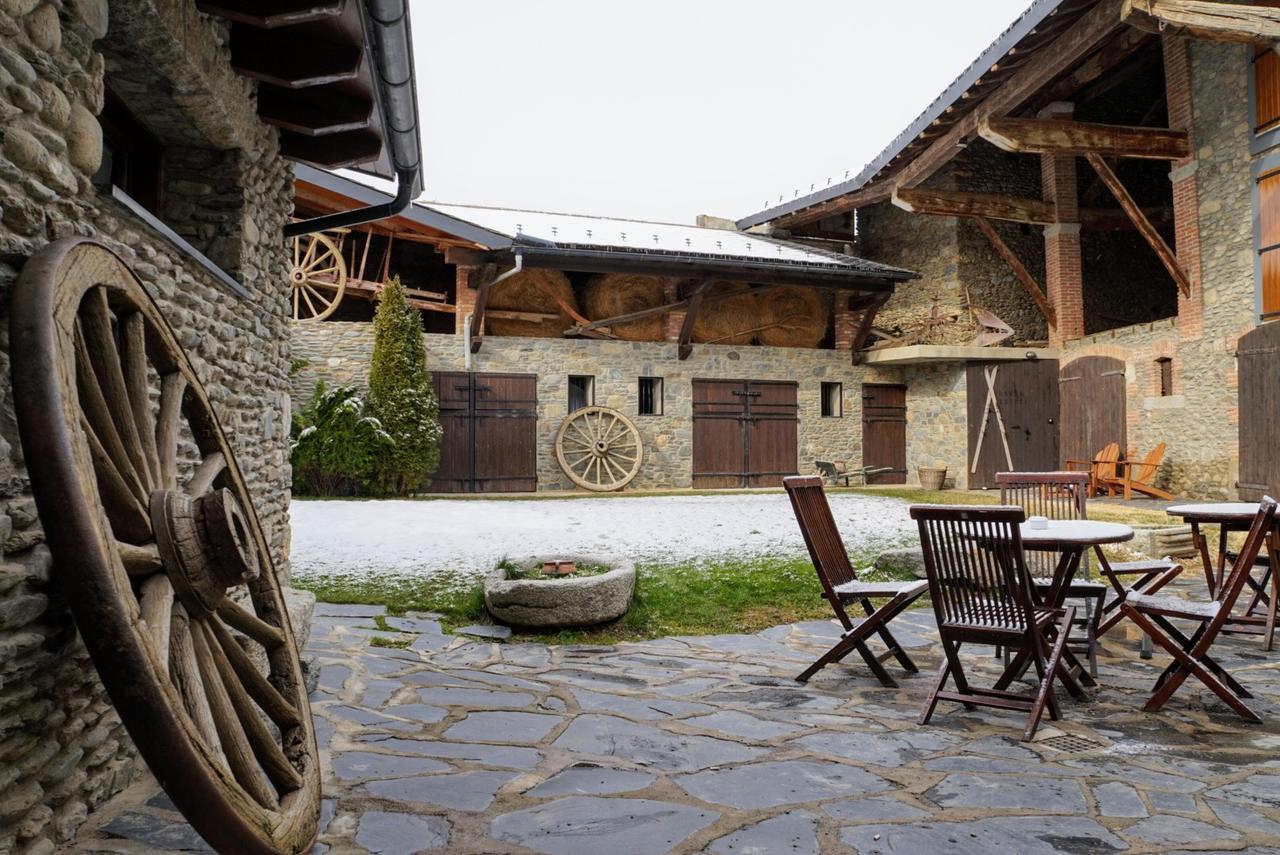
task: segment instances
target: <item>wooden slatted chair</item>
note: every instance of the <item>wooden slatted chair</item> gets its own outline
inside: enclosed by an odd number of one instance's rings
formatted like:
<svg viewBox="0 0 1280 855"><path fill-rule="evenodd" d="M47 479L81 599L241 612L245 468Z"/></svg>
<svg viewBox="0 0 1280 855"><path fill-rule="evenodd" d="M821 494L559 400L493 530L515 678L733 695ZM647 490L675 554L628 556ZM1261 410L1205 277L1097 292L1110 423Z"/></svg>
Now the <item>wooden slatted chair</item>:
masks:
<svg viewBox="0 0 1280 855"><path fill-rule="evenodd" d="M1116 441L1108 444L1089 461L1075 460L1064 461L1069 471L1082 470L1088 472L1090 479L1088 496L1093 497L1099 495L1102 480L1108 478L1114 478L1116 473L1116 467L1120 457L1120 447Z"/></svg>
<svg viewBox="0 0 1280 855"><path fill-rule="evenodd" d="M945 659L920 718L920 724L928 724L940 700L1028 712L1023 739L1032 740L1046 706L1054 720L1061 717L1053 690L1054 673L1058 670L1075 613L1075 608L1053 609L1037 606L1025 561L1019 526L1026 518L1020 507L913 506L909 511L918 524L928 582ZM971 685L959 654L963 644L997 645L1026 651L1039 679L1035 692L1029 695ZM955 691L945 689L949 678L955 681Z"/></svg>
<svg viewBox="0 0 1280 855"><path fill-rule="evenodd" d="M840 641L796 678L803 683L828 664L840 661L855 649L882 684L895 688L897 684L881 663L893 656L907 672L917 672L917 667L888 629L887 624L925 592L928 583L923 580L875 583L858 581L823 491L821 478L816 476L792 476L784 479L784 484L821 585L824 598L829 601L844 631ZM874 635L878 635L889 650L878 657L866 643ZM845 607L857 603L866 614L856 628ZM888 598L888 602L876 609L872 600Z"/></svg>
<svg viewBox="0 0 1280 855"><path fill-rule="evenodd" d="M1153 448L1142 461L1128 460L1116 461L1114 475L1098 475L1098 488L1104 490L1111 495L1123 495L1126 501L1131 500L1135 492L1151 497L1170 501L1174 498L1170 493L1154 486L1153 482L1157 474L1166 451L1166 443L1162 442Z"/></svg>
<svg viewBox="0 0 1280 855"><path fill-rule="evenodd" d="M1028 517L1039 516L1057 520L1074 520L1087 519L1087 495L1091 478L1086 472L1006 472L995 475L1002 505L1016 505L1022 507ZM1091 675L1096 676L1099 628L1109 587L1108 583L1088 580L1089 557L1087 552L1068 591L1068 598L1083 601L1083 608L1077 608L1075 624L1082 632L1070 638L1068 643L1072 650L1087 655ZM1037 588L1042 594L1051 588L1059 557L1057 553L1032 549L1025 554L1025 561Z"/></svg>
<svg viewBox="0 0 1280 855"><path fill-rule="evenodd" d="M1190 675L1194 676L1245 719L1259 724L1262 720L1241 699L1253 696L1209 655L1210 649L1230 617L1265 540L1270 538L1273 550L1277 546L1276 501L1267 496L1262 501L1241 549L1224 583L1219 586L1212 602L1193 602L1170 596L1128 593L1121 607L1122 611L1175 659L1158 679L1153 694L1144 706L1147 711L1158 711ZM1187 636L1172 620L1188 621L1199 624L1194 632Z"/></svg>

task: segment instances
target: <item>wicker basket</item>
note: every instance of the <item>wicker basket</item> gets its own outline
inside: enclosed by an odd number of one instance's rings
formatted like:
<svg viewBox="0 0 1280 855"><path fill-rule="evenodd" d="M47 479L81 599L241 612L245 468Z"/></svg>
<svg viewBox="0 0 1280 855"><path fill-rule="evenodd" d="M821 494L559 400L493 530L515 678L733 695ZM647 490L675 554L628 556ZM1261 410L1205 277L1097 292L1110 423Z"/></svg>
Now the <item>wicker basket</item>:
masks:
<svg viewBox="0 0 1280 855"><path fill-rule="evenodd" d="M946 467L939 468L917 467L918 478L922 489L934 491L944 489L947 471Z"/></svg>

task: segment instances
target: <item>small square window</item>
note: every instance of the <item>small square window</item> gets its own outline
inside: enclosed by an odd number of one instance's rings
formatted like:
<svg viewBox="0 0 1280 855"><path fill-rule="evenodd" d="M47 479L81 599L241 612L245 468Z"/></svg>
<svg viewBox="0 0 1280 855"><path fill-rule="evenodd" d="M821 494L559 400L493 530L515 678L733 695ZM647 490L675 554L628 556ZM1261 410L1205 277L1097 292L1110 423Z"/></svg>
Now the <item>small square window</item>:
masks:
<svg viewBox="0 0 1280 855"><path fill-rule="evenodd" d="M639 415L661 415L663 411L663 379L658 377L641 377L638 381L637 411Z"/></svg>
<svg viewBox="0 0 1280 855"><path fill-rule="evenodd" d="M1159 394L1163 397L1173 396L1173 386L1172 359L1169 357L1162 357L1155 360L1159 374Z"/></svg>
<svg viewBox="0 0 1280 855"><path fill-rule="evenodd" d="M568 380L568 409L570 413L594 404L594 377L585 375L569 375Z"/></svg>
<svg viewBox="0 0 1280 855"><path fill-rule="evenodd" d="M822 382L821 387L821 416L826 417L838 418L843 416L842 384L838 382Z"/></svg>

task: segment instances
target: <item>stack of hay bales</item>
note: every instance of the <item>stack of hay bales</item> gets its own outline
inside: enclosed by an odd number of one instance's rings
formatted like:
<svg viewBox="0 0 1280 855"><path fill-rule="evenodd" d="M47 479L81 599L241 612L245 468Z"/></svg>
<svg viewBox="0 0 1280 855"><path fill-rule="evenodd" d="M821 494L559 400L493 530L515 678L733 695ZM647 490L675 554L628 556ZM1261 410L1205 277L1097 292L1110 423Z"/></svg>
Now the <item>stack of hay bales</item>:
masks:
<svg viewBox="0 0 1280 855"><path fill-rule="evenodd" d="M723 344L747 344L751 343L759 326L757 304L746 283L718 281L709 286L695 320L692 335L693 342Z"/></svg>
<svg viewBox="0 0 1280 855"><path fill-rule="evenodd" d="M583 302L587 317L594 321L618 316L661 306L666 302L665 289L668 281L662 278L631 274L604 274L590 279L583 290ZM657 314L639 320L610 325L609 330L617 338L628 341L661 341L664 337L665 314Z"/></svg>
<svg viewBox="0 0 1280 855"><path fill-rule="evenodd" d="M501 336L558 337L575 322L557 302L553 294L576 311L577 305L571 283L564 273L551 269L531 268L496 284L489 295L487 309L555 315L545 320L524 320L487 316L485 323L490 334Z"/></svg>
<svg viewBox="0 0 1280 855"><path fill-rule="evenodd" d="M759 316L759 327L757 339L761 345L779 347L802 347L811 348L819 346L826 336L829 317L829 310L821 293L815 289L802 287L786 287L767 291L757 296L757 308Z"/></svg>

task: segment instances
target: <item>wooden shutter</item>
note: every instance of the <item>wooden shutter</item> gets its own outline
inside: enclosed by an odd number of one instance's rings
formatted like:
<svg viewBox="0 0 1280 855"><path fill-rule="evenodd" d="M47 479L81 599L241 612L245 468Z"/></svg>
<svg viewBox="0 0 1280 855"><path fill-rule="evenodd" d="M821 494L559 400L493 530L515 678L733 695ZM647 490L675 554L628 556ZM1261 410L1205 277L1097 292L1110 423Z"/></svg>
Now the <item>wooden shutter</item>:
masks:
<svg viewBox="0 0 1280 855"><path fill-rule="evenodd" d="M1258 180L1259 234L1259 251L1261 262L1261 292L1262 314L1264 318L1280 317L1280 168L1262 174Z"/></svg>
<svg viewBox="0 0 1280 855"><path fill-rule="evenodd" d="M1260 46L1255 50L1254 67L1255 99L1255 133L1260 134L1280 126L1280 56L1269 47Z"/></svg>

